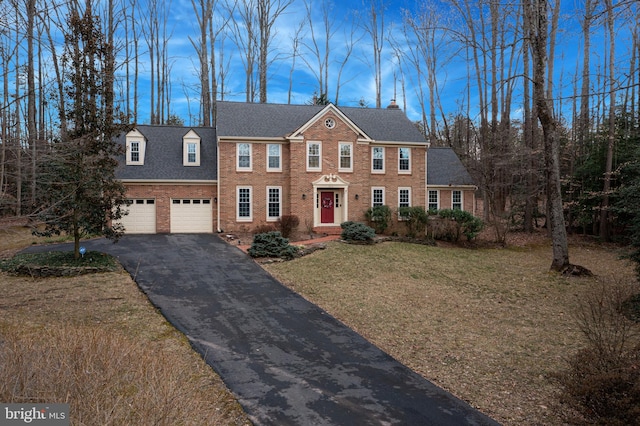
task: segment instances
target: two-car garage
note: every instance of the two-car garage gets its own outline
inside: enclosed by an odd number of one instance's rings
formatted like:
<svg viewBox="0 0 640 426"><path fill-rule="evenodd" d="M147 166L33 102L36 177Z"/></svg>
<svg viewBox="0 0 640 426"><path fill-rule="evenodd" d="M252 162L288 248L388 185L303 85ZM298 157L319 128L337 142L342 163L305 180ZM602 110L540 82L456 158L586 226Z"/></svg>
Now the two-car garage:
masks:
<svg viewBox="0 0 640 426"><path fill-rule="evenodd" d="M170 198L169 203L169 233L213 233L212 199L208 198ZM120 221L125 227L125 233L134 234L153 234L159 232L168 232L158 228L157 224L164 222L158 219L158 214L165 210L155 198L137 198L128 200L125 209L129 212Z"/></svg>

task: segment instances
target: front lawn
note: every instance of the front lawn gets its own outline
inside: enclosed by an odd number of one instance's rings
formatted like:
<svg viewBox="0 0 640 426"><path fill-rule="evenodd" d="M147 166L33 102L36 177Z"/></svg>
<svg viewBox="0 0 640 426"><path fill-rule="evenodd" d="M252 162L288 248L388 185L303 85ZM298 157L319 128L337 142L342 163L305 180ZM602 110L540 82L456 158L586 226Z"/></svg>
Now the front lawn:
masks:
<svg viewBox="0 0 640 426"><path fill-rule="evenodd" d="M437 247L391 242L369 246L355 245L334 242L325 250L289 262L265 265L267 270L295 291L320 306L415 371L506 425L539 424L562 425L561 413L567 409L557 402L557 389L549 375L566 367L566 358L585 344L574 316L580 299L601 285L597 278L563 278L549 272L551 249L547 243L503 249L468 249L452 247ZM588 268L599 277L606 277L608 282L635 282L633 265L619 258L620 252L614 246L600 246L583 242L570 247L571 262Z"/></svg>

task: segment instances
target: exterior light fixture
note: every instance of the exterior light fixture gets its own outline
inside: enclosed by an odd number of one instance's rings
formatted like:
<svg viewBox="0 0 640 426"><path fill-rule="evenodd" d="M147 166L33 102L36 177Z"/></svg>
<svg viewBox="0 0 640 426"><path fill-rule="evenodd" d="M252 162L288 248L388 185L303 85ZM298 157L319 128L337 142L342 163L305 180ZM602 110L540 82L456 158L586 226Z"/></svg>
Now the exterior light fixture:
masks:
<svg viewBox="0 0 640 426"><path fill-rule="evenodd" d="M302 195L302 199L305 200L306 198L306 194L303 193Z"/></svg>
<svg viewBox="0 0 640 426"><path fill-rule="evenodd" d="M355 194L355 200L358 200L359 199L359 195L357 194Z"/></svg>

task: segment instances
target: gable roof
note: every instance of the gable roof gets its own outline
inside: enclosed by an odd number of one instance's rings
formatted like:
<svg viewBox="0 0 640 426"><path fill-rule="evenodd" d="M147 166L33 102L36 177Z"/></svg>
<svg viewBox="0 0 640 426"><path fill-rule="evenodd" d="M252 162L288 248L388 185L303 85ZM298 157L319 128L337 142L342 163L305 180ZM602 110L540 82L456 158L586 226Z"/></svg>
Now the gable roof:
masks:
<svg viewBox="0 0 640 426"><path fill-rule="evenodd" d="M119 157L119 164L116 170L116 178L124 180L183 180L206 181L217 180L217 142L215 129L202 127L191 128L178 126L139 125L134 128L145 137L146 145L144 165L126 165L124 154ZM195 132L200 138L200 166L183 166L183 137L190 132ZM122 133L116 141L124 147L126 143L126 133Z"/></svg>
<svg viewBox="0 0 640 426"><path fill-rule="evenodd" d="M427 153L427 186L465 186L470 185L475 186L475 182L452 148L444 147L430 147Z"/></svg>
<svg viewBox="0 0 640 426"><path fill-rule="evenodd" d="M217 106L217 133L219 137L276 138L285 138L312 120L327 107L320 105L301 105L249 103L218 101ZM401 109L379 109L348 107L339 107L331 105L338 110L371 139L384 142L412 142L427 143L417 127L406 116Z"/></svg>

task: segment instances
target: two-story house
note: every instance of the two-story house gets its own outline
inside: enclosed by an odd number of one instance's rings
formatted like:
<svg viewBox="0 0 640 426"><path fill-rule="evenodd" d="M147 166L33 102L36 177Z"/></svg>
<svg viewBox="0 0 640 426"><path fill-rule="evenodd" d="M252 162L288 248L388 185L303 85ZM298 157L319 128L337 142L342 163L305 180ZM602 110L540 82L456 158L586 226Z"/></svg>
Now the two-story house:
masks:
<svg viewBox="0 0 640 426"><path fill-rule="evenodd" d="M299 217L301 230L312 228L317 232L339 232L339 224L347 220L364 220L365 211L371 206L387 205L393 208L416 205L428 208L458 208L473 211L475 185L454 152L449 149L431 149L414 124L397 108L375 109L309 105L285 105L229 102L217 102L217 128L192 128L165 126L138 126L118 140L127 148L116 175L125 184L130 201L129 214L122 221L131 233L230 232L250 231L260 225L274 223L284 214Z"/></svg>

